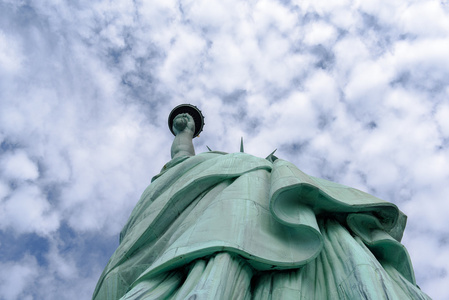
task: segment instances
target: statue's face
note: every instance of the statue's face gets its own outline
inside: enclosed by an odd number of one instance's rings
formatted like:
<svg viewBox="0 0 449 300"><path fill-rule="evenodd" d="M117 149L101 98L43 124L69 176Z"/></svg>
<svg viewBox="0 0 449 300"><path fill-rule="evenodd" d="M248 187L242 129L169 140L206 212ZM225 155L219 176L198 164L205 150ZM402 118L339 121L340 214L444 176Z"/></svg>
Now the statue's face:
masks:
<svg viewBox="0 0 449 300"><path fill-rule="evenodd" d="M186 114L180 114L176 116L173 122L173 126L180 131L182 131L187 125L188 120L187 119L185 115Z"/></svg>
<svg viewBox="0 0 449 300"><path fill-rule="evenodd" d="M173 130L175 133L176 134L180 132L181 132L187 128L193 131L194 131L194 127L195 127L193 119L190 115L186 113L183 113L176 116L173 121Z"/></svg>

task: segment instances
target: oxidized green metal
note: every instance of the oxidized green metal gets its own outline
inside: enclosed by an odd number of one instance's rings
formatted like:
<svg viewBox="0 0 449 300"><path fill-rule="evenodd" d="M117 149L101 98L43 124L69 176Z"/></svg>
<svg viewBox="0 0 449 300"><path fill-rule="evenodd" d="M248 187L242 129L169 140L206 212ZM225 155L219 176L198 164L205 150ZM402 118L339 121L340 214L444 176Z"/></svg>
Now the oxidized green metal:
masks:
<svg viewBox="0 0 449 300"><path fill-rule="evenodd" d="M173 124L176 137L172 147L172 160L168 162L144 192L120 235L120 244L105 269L97 285L93 299L326 299L430 299L416 287L412 266L406 249L400 242L407 218L395 205L358 190L305 174L294 165L271 154L265 160L242 152L228 154L212 150L195 156L190 148L194 130L191 116Z"/></svg>
<svg viewBox="0 0 449 300"><path fill-rule="evenodd" d="M168 120L168 124L170 131L174 134L172 135L176 135L173 129L173 121L177 115L185 113L189 114L193 119L195 123L195 128L194 137L198 136L202 131L203 130L204 122L204 117L201 111L199 108L193 105L189 104L182 104L177 106L170 112Z"/></svg>

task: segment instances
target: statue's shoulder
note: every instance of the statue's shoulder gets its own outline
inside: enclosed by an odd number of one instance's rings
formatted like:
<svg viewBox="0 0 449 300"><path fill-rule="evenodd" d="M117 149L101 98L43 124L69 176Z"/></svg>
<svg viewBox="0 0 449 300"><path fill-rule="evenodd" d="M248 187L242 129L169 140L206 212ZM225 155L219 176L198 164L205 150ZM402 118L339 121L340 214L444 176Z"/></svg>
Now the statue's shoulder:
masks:
<svg viewBox="0 0 449 300"><path fill-rule="evenodd" d="M228 153L217 151L208 151L210 152L201 153L197 155L193 156L183 156L175 158L166 163L162 168L159 174L156 175L152 178L151 183L169 171L175 172L176 169L181 169L176 172L179 172L182 169L183 170L192 168L205 161L222 156Z"/></svg>
<svg viewBox="0 0 449 300"><path fill-rule="evenodd" d="M164 175L169 176L171 174L178 176L195 168L196 173L208 172L212 172L214 171L219 173L224 170L228 171L234 169L249 169L263 168L271 170L272 163L268 160L245 153L239 152L233 153L229 153L218 151L210 151L201 153L194 156L185 156L176 158L166 163L159 174L153 177L152 182Z"/></svg>

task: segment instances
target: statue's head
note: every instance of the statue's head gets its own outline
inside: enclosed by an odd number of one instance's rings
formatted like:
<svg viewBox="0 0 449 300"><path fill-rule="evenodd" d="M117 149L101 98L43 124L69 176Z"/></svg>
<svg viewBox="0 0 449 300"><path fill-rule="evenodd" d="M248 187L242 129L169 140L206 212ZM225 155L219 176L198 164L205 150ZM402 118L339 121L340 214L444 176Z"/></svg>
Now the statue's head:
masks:
<svg viewBox="0 0 449 300"><path fill-rule="evenodd" d="M203 129L204 123L204 117L201 112L196 106L189 104L182 104L175 107L171 112L168 119L168 125L171 132L175 135L183 130L191 124L194 126L189 127L194 132L193 137L198 136Z"/></svg>
<svg viewBox="0 0 449 300"><path fill-rule="evenodd" d="M176 135L186 129L186 128L192 132L195 132L195 123L191 115L187 113L183 113L179 114L174 118L173 123L172 130L175 134Z"/></svg>

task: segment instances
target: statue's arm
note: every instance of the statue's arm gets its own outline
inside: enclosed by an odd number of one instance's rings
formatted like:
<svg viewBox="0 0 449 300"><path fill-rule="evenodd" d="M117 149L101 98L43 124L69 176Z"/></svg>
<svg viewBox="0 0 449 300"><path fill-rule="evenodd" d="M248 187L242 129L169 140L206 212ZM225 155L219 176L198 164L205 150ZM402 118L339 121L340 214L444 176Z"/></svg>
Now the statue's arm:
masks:
<svg viewBox="0 0 449 300"><path fill-rule="evenodd" d="M195 129L195 124L192 117L187 113L176 116L173 122L173 130L176 135L171 148L171 157L172 159L183 156L194 156L195 152L192 140Z"/></svg>

